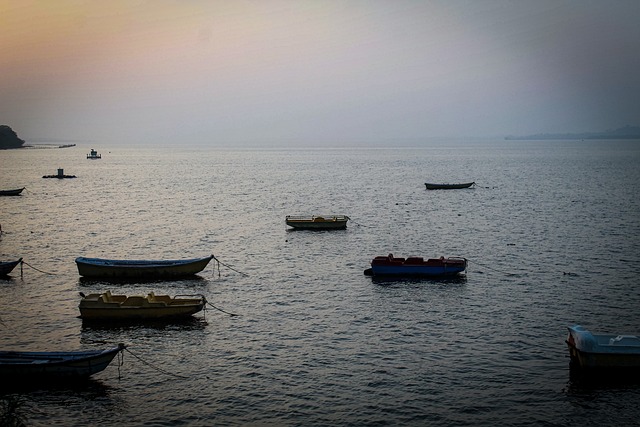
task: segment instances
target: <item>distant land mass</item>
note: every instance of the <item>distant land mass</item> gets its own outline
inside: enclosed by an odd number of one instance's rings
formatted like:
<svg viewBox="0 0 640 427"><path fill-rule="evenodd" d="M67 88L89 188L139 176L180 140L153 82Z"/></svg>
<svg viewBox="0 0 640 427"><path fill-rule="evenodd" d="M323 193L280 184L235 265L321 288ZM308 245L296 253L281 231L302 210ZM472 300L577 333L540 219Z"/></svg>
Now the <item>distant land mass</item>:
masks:
<svg viewBox="0 0 640 427"><path fill-rule="evenodd" d="M19 138L14 130L10 126L6 125L0 125L0 149L20 148L24 145L25 141Z"/></svg>
<svg viewBox="0 0 640 427"><path fill-rule="evenodd" d="M543 133L525 136L509 136L505 137L505 140L561 140L596 139L640 139L640 126L626 126L613 130L609 130L602 132L572 133L555 134L549 133Z"/></svg>

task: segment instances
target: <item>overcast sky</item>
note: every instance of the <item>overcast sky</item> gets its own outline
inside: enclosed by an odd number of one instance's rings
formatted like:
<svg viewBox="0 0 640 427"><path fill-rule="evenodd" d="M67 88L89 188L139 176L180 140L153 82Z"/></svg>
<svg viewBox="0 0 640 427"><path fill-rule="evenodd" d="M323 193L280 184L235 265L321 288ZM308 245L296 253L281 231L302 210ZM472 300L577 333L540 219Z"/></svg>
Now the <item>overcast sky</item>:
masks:
<svg viewBox="0 0 640 427"><path fill-rule="evenodd" d="M354 142L442 137L474 137L545 132L599 131L629 125L640 125L640 0L418 0L314 0L210 0L48 1L0 0L0 124L8 124L25 140L49 138L111 143L188 142L219 144L288 142L342 144Z"/></svg>

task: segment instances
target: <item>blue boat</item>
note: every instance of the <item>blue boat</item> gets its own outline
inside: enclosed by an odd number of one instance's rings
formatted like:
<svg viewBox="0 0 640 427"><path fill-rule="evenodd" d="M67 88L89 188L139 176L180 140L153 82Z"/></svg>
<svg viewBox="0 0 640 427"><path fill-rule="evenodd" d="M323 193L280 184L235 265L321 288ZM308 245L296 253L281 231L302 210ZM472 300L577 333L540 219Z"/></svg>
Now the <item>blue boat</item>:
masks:
<svg viewBox="0 0 640 427"><path fill-rule="evenodd" d="M120 343L118 346L106 349L94 350L59 352L32 352L10 351L0 351L0 378L6 387L8 379L18 380L39 381L66 379L79 379L86 378L105 369L119 352L124 350L126 346Z"/></svg>
<svg viewBox="0 0 640 427"><path fill-rule="evenodd" d="M79 257L75 261L80 275L89 278L112 279L172 279L182 277L191 276L203 270L214 256L213 255L203 258L199 258L176 260L121 260Z"/></svg>
<svg viewBox="0 0 640 427"><path fill-rule="evenodd" d="M391 253L387 256L377 256L371 262L371 269L366 270L364 274L377 275L406 276L427 276L436 277L453 276L465 271L467 267L467 259L458 257L430 259L425 260L421 257L396 258Z"/></svg>
<svg viewBox="0 0 640 427"><path fill-rule="evenodd" d="M0 263L0 276L5 276L9 274L16 266L22 262L22 257L15 261L1 262Z"/></svg>

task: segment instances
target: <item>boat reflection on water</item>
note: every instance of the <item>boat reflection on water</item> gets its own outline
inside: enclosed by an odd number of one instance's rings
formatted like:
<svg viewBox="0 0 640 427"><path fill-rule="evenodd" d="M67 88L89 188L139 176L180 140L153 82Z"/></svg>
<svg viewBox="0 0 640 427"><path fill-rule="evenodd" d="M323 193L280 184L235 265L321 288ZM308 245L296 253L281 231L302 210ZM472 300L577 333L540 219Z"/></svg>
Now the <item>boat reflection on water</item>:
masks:
<svg viewBox="0 0 640 427"><path fill-rule="evenodd" d="M454 276L433 277L425 276L410 276L406 277L400 276L373 276L369 276L373 284L380 285L415 284L419 284L425 286L429 286L430 284L443 285L459 285L468 283L466 275Z"/></svg>
<svg viewBox="0 0 640 427"><path fill-rule="evenodd" d="M85 406L93 402L100 401L109 406L117 405L112 396L117 393L117 387L113 387L98 379L88 378L83 381L57 381L48 383L23 381L15 382L4 381L0 383L0 426L20 426L37 425L43 420L34 417L41 417L42 413L59 410L61 401L66 405L81 405ZM34 408L39 409L34 412Z"/></svg>
<svg viewBox="0 0 640 427"><path fill-rule="evenodd" d="M595 391L612 390L624 390L629 389L640 390L640 369L628 369L592 371L586 371L574 364L570 364L569 373L569 382L567 390L570 393L578 393L582 394Z"/></svg>
<svg viewBox="0 0 640 427"><path fill-rule="evenodd" d="M122 333L124 337L131 332L148 330L163 331L167 332L172 331L181 332L202 331L208 324L205 316L190 316L192 317L175 319L144 320L133 323L129 321L111 321L106 322L86 321L82 321L81 333L86 334L97 332ZM97 337L93 337L85 336L86 341L91 342L102 341ZM207 309L202 312L206 313Z"/></svg>
<svg viewBox="0 0 640 427"><path fill-rule="evenodd" d="M196 286L200 286L209 279L208 279L199 275L184 277L170 280L154 278L103 278L79 277L77 283L83 287L96 287L96 289L101 289L107 286L115 284L130 285L142 284L148 287L150 284L157 284L165 289L169 287L176 289L196 288Z"/></svg>

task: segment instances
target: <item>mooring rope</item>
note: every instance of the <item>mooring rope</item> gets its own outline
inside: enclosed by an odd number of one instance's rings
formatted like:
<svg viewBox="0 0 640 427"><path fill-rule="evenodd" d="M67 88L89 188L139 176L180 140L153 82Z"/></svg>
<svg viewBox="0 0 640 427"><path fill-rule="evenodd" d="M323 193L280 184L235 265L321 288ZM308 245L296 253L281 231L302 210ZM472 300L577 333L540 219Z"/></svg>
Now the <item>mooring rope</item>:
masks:
<svg viewBox="0 0 640 427"><path fill-rule="evenodd" d="M160 372L164 373L168 375L183 379L188 379L188 377L182 376L162 369L146 361L137 355L132 352L126 347L125 346L124 350L143 363L155 369Z"/></svg>
<svg viewBox="0 0 640 427"><path fill-rule="evenodd" d="M222 265L246 277L250 276L247 274L237 270L222 262L217 258L213 255L212 254L214 260L215 259L217 263ZM220 276L220 269L218 265L218 270ZM214 268L214 273L215 271L215 266Z"/></svg>
<svg viewBox="0 0 640 427"><path fill-rule="evenodd" d="M363 225L357 222L351 218L350 217L346 217L350 220L355 224L358 226L363 226Z"/></svg>
<svg viewBox="0 0 640 427"><path fill-rule="evenodd" d="M121 367L123 366L124 362L124 354L122 350L118 352L118 367L117 365L118 371L118 380L121 380ZM125 347L124 347L123 350L127 348Z"/></svg>
<svg viewBox="0 0 640 427"><path fill-rule="evenodd" d="M502 271L479 263L471 260L467 259L468 262L472 263L496 272L510 276L519 276L519 274Z"/></svg>
<svg viewBox="0 0 640 427"><path fill-rule="evenodd" d="M21 263L26 265L34 269L35 270L45 274L52 275L57 275L57 273L53 273L44 271L37 268L29 264L23 260Z"/></svg>
<svg viewBox="0 0 640 427"><path fill-rule="evenodd" d="M206 301L206 303L215 309L231 316L241 316L238 314L236 314L228 312L215 306L208 301Z"/></svg>
<svg viewBox="0 0 640 427"><path fill-rule="evenodd" d="M7 326L5 322L0 317L0 324L5 327L5 330L9 331L11 334L17 337L19 337L18 333L12 328Z"/></svg>

